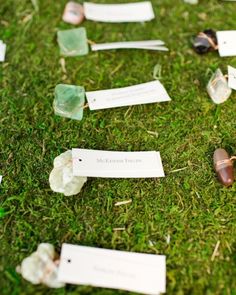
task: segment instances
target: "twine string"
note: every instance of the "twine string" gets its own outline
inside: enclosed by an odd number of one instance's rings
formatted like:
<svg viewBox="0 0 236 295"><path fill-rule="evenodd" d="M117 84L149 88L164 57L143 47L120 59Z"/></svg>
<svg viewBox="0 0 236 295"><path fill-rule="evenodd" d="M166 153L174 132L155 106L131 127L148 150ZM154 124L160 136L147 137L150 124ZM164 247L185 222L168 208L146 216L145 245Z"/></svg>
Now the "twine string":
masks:
<svg viewBox="0 0 236 295"><path fill-rule="evenodd" d="M235 161L236 160L236 156L232 156L230 159L231 161Z"/></svg>
<svg viewBox="0 0 236 295"><path fill-rule="evenodd" d="M81 108L85 109L89 107L89 104L87 102L86 104L81 107Z"/></svg>
<svg viewBox="0 0 236 295"><path fill-rule="evenodd" d="M232 156L231 158L217 161L215 165L216 170L218 171L222 165L233 166L233 161L234 161L236 160L236 156Z"/></svg>
<svg viewBox="0 0 236 295"><path fill-rule="evenodd" d="M44 283L48 275L50 275L54 270L56 266L57 268L57 264L56 263L52 261L48 261L44 269L43 274L43 275L40 281L42 282L40 283Z"/></svg>

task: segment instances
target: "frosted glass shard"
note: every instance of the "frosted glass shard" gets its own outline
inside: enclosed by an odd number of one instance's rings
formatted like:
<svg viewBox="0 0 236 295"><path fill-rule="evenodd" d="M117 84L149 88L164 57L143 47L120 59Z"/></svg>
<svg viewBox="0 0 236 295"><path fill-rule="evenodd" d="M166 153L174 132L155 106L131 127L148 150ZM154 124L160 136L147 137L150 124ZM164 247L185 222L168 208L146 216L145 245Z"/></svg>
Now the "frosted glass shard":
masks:
<svg viewBox="0 0 236 295"><path fill-rule="evenodd" d="M211 78L207 86L207 91L214 103L219 104L220 104L226 101L230 96L232 92L232 90L233 89L229 88L228 83L225 77L219 68L216 71Z"/></svg>
<svg viewBox="0 0 236 295"><path fill-rule="evenodd" d="M84 87L71 85L63 84L58 84L55 88L55 96L53 104L53 106L55 114L60 116L78 120L82 120L83 116L83 111L85 100L85 91Z"/></svg>
<svg viewBox="0 0 236 295"><path fill-rule="evenodd" d="M57 32L57 38L60 49L60 51L61 55L66 56L76 56L87 55L89 51L89 49L87 39L86 29L82 27L83 28L72 29L68 30L60 31Z"/></svg>

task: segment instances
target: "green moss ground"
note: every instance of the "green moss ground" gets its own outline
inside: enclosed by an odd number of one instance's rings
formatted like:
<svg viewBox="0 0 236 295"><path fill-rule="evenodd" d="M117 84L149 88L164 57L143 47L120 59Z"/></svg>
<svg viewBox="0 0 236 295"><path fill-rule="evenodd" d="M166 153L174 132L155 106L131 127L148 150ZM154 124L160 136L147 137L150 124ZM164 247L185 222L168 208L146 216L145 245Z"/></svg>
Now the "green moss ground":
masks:
<svg viewBox="0 0 236 295"><path fill-rule="evenodd" d="M198 6L185 5L182 0L152 0L157 19L144 24L107 24L85 21L89 39L99 42L126 40L163 39L170 49L170 53L164 53L133 50L110 51L90 54L86 57L66 58L67 75L63 74L59 62L60 57L56 37L57 30L74 27L60 21L66 1L39 1L39 12L35 11L30 0L0 0L0 38L7 43L7 62L0 65L0 174L4 176L0 189L0 207L8 213L0 218L0 294L93 294L100 295L127 294L123 292L95 288L69 285L64 289L54 290L32 285L22 279L15 271L15 267L42 242L49 242L55 245L59 253L62 242L122 250L162 254L167 255L167 294L236 294L236 220L236 184L228 189L222 187L216 179L212 163L212 155L216 147L224 147L232 154L236 154L236 93L224 104L217 106L212 103L205 90L205 86L212 72L219 66L225 73L229 64L236 67L236 58L220 58L217 52L202 56L196 55L191 49L191 36L208 27L218 30L236 29L236 3L229 4L214 0L202 0ZM73 147L127 151L156 150L161 152L167 178L156 180L90 179L79 196L67 197L52 192L49 187L48 180L54 158L62 152ZM95 90L126 86L153 80L153 67L159 63L163 69L161 79L172 99L170 103L153 104L98 111L86 110L83 120L79 122L54 116L52 107L54 86L60 82L85 86L86 90ZM115 202L132 198L133 203L115 208ZM211 257L217 241L221 241L218 254L212 262ZM114 232L114 227L125 227L126 231ZM32 13L32 20L24 19ZM170 245L165 241L170 234ZM186 168L178 172L172 170ZM115 1L96 1L107 3Z"/></svg>

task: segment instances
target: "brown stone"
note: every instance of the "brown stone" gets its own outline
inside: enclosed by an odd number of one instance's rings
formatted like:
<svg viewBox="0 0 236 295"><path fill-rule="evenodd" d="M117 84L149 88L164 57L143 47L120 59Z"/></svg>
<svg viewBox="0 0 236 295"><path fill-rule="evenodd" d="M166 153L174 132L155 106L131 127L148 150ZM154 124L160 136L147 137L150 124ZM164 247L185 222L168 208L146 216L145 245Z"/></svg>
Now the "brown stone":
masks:
<svg viewBox="0 0 236 295"><path fill-rule="evenodd" d="M234 181L234 176L233 163L228 154L224 149L223 149L220 148L215 150L213 160L214 158L214 167L216 172L218 176L219 181L225 186L227 187L232 185Z"/></svg>

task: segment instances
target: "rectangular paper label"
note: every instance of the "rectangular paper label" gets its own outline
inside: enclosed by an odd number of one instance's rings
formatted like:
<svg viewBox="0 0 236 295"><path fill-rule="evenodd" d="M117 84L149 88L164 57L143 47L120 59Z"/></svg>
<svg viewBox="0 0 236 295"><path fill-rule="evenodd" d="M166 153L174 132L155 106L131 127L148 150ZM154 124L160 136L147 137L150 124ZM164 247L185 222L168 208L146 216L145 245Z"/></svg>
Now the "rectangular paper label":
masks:
<svg viewBox="0 0 236 295"><path fill-rule="evenodd" d="M86 94L90 110L97 110L111 108L126 106L144 104L159 102L169 101L171 100L167 92L162 84L158 81L154 81L145 83L133 86L121 88L105 90L86 92Z"/></svg>
<svg viewBox="0 0 236 295"><path fill-rule="evenodd" d="M161 159L160 153L155 151L147 152L125 152L103 151L99 150L77 149L72 149L73 165L73 175L78 176L96 177L111 178L142 178L163 177L165 176Z"/></svg>
<svg viewBox="0 0 236 295"><path fill-rule="evenodd" d="M146 1L142 2L122 4L96 4L84 2L84 11L86 19L95 21L108 22L140 22L149 21L155 18L154 12L150 1Z"/></svg>
<svg viewBox="0 0 236 295"><path fill-rule="evenodd" d="M168 51L168 48L167 48L162 45L166 44L162 41L160 40L149 40L145 41L141 41L121 42L114 42L110 43L92 44L91 46L91 50L94 51L102 50L121 49L146 49L153 50Z"/></svg>
<svg viewBox="0 0 236 295"><path fill-rule="evenodd" d="M230 31L219 31L215 34L217 34L218 46L218 50L221 57L234 56L236 56L236 31L234 30Z"/></svg>
<svg viewBox="0 0 236 295"><path fill-rule="evenodd" d="M92 286L124 290L148 294L157 295L166 291L166 260L165 256L161 255L145 254L95 248L66 244L63 244L61 253L58 277L61 282L72 284L88 285Z"/></svg>
<svg viewBox="0 0 236 295"><path fill-rule="evenodd" d="M0 39L0 62L4 62L5 60L6 47L6 43L5 45Z"/></svg>
<svg viewBox="0 0 236 295"><path fill-rule="evenodd" d="M234 68L230 66L228 66L228 86L232 89L236 90L236 68Z"/></svg>

